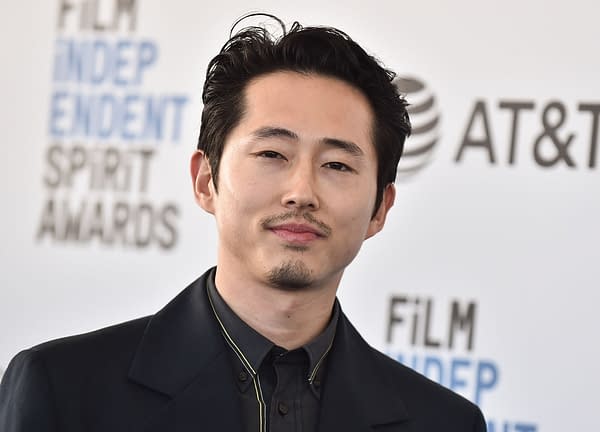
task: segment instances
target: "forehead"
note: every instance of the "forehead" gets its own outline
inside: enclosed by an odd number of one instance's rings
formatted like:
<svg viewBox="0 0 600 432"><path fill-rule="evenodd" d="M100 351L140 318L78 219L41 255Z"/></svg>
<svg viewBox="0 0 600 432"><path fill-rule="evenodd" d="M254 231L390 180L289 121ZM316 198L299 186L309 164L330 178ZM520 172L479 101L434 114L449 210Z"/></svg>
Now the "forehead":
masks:
<svg viewBox="0 0 600 432"><path fill-rule="evenodd" d="M374 154L373 138L373 112L367 99L360 90L342 80L318 74L280 71L259 76L250 81L244 91L244 106L242 118L237 128L240 133L251 133L259 127L280 127L288 129L297 134L301 140L318 141L324 138L331 138L355 142L367 154Z"/></svg>

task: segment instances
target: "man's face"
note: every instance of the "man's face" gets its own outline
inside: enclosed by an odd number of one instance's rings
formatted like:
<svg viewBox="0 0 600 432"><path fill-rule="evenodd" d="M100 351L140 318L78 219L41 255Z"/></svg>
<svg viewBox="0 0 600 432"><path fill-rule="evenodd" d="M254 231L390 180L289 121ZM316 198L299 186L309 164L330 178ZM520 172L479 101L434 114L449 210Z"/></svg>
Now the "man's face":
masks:
<svg viewBox="0 0 600 432"><path fill-rule="evenodd" d="M245 88L244 113L239 123L228 135L220 163L217 192L214 187L207 162L199 152L192 160L192 175L195 181L196 197L201 206L215 216L219 235L219 269L236 272L242 280L262 282L280 289L336 288L345 268L357 254L363 241L380 230L394 198L393 185L386 188L381 206L372 218L376 194L377 160L372 138L373 113L367 100L361 92L343 81L319 75L290 72L275 72L255 78Z"/></svg>

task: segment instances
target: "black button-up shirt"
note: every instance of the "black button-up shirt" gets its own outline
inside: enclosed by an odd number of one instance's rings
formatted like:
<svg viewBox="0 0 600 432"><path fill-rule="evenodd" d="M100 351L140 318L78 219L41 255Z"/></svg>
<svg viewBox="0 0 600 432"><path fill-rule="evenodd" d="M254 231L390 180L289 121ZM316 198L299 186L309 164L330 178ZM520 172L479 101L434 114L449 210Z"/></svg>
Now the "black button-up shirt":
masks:
<svg viewBox="0 0 600 432"><path fill-rule="evenodd" d="M331 319L323 332L310 342L300 348L290 351L276 345L250 327L237 316L225 302L216 289L213 273L208 279L208 294L210 302L225 339L231 349L230 354L232 370L238 386L238 391L245 430L249 432L284 432L292 431L312 432L317 430L321 391L324 382L327 356L333 342L339 313L339 306L336 299Z"/></svg>

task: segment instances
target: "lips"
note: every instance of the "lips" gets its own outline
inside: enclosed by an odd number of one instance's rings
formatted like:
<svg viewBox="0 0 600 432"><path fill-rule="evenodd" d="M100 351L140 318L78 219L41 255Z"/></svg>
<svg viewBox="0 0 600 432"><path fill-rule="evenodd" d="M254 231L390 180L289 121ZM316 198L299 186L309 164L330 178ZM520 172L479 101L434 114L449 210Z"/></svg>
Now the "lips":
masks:
<svg viewBox="0 0 600 432"><path fill-rule="evenodd" d="M269 228L275 235L289 242L300 243L308 243L323 237L325 237L325 233L313 226L304 224L287 223L289 224L284 224L273 226Z"/></svg>

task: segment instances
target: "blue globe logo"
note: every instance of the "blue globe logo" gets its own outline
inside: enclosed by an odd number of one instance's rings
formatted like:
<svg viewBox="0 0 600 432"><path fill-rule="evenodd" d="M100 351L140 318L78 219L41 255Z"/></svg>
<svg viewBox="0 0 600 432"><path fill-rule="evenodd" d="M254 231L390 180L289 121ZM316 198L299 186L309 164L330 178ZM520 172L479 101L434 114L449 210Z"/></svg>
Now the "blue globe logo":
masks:
<svg viewBox="0 0 600 432"><path fill-rule="evenodd" d="M397 180L401 182L410 179L428 165L432 160L433 153L440 136L439 130L440 116L434 95L424 82L414 77L396 77L392 82L401 94L405 96L409 104L407 109L411 120L412 128L411 136L406 140L404 150L397 169Z"/></svg>

